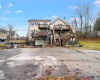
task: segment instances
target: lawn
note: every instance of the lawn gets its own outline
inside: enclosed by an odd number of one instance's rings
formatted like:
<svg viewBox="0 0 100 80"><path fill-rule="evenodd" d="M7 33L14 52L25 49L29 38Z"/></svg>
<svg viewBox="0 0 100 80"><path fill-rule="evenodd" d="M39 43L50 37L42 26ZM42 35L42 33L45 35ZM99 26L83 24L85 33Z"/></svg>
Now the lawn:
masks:
<svg viewBox="0 0 100 80"><path fill-rule="evenodd" d="M81 46L84 48L96 50L100 50L100 40L98 39L80 39L79 38L78 43L84 46Z"/></svg>
<svg viewBox="0 0 100 80"><path fill-rule="evenodd" d="M5 46L5 44L0 44L0 46Z"/></svg>
<svg viewBox="0 0 100 80"><path fill-rule="evenodd" d="M0 44L0 48L5 48L6 47L5 44Z"/></svg>

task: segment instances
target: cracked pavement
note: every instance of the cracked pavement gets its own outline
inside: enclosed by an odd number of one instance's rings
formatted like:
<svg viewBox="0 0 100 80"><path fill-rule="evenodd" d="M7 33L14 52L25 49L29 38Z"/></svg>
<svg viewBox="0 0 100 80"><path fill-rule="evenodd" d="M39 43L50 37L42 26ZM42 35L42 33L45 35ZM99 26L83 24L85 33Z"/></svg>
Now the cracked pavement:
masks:
<svg viewBox="0 0 100 80"><path fill-rule="evenodd" d="M42 76L43 75L61 76L65 76L69 74L75 74L79 76L92 77L93 79L94 80L100 80L100 51L92 50L76 49L72 49L61 47L55 47L51 48L47 47L48 48L28 48L10 49L0 50L0 80L33 80L34 78L38 78Z"/></svg>

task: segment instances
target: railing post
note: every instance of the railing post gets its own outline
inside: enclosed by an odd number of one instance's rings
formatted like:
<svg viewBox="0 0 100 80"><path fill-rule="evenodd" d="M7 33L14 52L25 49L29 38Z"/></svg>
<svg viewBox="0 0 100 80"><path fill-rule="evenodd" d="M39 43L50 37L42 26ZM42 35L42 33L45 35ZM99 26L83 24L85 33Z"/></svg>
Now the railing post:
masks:
<svg viewBox="0 0 100 80"><path fill-rule="evenodd" d="M56 45L56 41L55 34L55 24L53 29L54 39L54 45Z"/></svg>

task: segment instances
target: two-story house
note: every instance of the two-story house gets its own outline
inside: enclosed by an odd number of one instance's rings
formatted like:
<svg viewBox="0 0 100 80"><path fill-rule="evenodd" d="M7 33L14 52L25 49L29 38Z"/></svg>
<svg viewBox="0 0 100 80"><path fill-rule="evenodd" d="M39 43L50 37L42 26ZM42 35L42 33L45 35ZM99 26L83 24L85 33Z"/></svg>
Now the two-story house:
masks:
<svg viewBox="0 0 100 80"><path fill-rule="evenodd" d="M28 37L30 41L33 41L33 45L49 45L47 44L55 45L64 46L62 45L68 44L69 40L71 42L73 42L74 38L75 40L76 34L72 27L65 22L65 17L64 20L62 20L58 18L59 19L57 19L52 23L50 23L50 20L33 20L35 19L31 20L28 20Z"/></svg>
<svg viewBox="0 0 100 80"><path fill-rule="evenodd" d="M42 45L47 44L45 45L49 44L50 36L49 35L50 31L49 33L50 29L49 30L50 26L49 28L50 20L42 20L30 19L32 20L28 20L28 36L29 40L33 42L33 45L36 45L34 46L38 45Z"/></svg>

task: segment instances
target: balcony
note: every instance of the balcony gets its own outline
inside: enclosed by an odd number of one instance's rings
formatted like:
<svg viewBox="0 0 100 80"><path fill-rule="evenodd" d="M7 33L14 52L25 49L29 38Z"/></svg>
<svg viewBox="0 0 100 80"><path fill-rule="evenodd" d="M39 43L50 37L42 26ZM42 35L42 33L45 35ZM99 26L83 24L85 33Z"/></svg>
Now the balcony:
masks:
<svg viewBox="0 0 100 80"><path fill-rule="evenodd" d="M70 29L69 25L55 25L54 28L55 31L69 31Z"/></svg>
<svg viewBox="0 0 100 80"><path fill-rule="evenodd" d="M55 35L55 38L58 39L65 39L69 36L67 35Z"/></svg>
<svg viewBox="0 0 100 80"><path fill-rule="evenodd" d="M39 24L38 27L40 29L48 29L48 24Z"/></svg>
<svg viewBox="0 0 100 80"><path fill-rule="evenodd" d="M48 33L47 31L41 31L36 34L40 37L45 37L49 34Z"/></svg>

